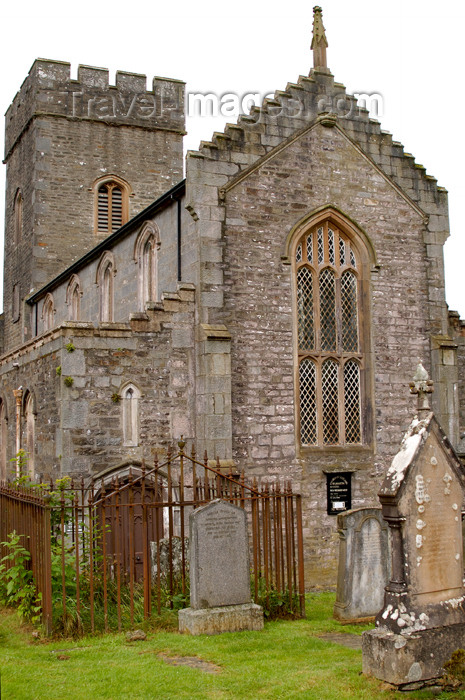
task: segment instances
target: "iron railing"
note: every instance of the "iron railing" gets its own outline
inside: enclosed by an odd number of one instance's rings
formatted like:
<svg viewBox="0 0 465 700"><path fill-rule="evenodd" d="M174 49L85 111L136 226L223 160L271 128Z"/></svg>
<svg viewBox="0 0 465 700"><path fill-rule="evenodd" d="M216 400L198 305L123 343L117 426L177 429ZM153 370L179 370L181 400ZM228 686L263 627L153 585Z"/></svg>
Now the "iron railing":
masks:
<svg viewBox="0 0 465 700"><path fill-rule="evenodd" d="M304 571L301 496L293 493L290 483L248 481L243 474L223 474L219 460L211 463L205 453L203 461L197 460L194 449L188 455L181 440L178 453L168 452L163 462L156 459L150 469L143 463L90 483L52 482L46 487L0 484L0 543L13 531L24 536L23 546L31 552L30 563L38 591L42 597L42 617L47 634L52 631L53 623L73 617L91 631L98 629L120 629L161 611L163 607L188 605L189 576L188 533L189 514L196 508L218 498L240 506L248 513L252 598L270 608L275 604L298 616L304 616Z"/></svg>

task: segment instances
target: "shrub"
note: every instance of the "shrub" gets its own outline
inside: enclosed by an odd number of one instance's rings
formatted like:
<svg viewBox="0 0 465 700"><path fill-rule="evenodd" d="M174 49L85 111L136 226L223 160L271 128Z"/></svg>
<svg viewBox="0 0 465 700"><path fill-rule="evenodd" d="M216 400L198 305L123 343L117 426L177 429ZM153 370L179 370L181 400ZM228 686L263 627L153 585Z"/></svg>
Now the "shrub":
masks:
<svg viewBox="0 0 465 700"><path fill-rule="evenodd" d="M22 536L13 531L8 537L7 541L1 543L9 552L0 559L0 604L17 607L18 614L24 619L34 623L40 621L41 609L41 595L37 592L32 573L28 566L31 556L29 552L24 548L20 542Z"/></svg>

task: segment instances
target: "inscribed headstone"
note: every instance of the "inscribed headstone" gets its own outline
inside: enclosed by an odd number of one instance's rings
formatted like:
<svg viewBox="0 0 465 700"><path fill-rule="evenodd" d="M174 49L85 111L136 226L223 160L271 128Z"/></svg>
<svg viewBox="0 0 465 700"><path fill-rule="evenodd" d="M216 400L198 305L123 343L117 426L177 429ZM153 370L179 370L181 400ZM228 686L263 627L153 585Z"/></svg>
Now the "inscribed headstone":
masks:
<svg viewBox="0 0 465 700"><path fill-rule="evenodd" d="M389 580L390 568L390 559L388 527L381 514L381 508L358 508L338 515L339 545L339 559L336 603L334 609L335 618L346 621L374 617L384 605L384 589Z"/></svg>
<svg viewBox="0 0 465 700"><path fill-rule="evenodd" d="M221 500L216 500L195 510L190 517L190 537L191 545L190 568L190 604L192 609L198 609L245 604L251 602L249 559L249 549L246 514L243 509Z"/></svg>

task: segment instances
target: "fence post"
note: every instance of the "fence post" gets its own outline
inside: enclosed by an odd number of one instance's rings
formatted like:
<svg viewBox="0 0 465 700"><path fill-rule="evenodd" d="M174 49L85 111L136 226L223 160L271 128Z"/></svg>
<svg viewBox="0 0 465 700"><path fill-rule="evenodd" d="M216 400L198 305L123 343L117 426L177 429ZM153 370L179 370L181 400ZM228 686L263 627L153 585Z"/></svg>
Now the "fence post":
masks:
<svg viewBox="0 0 465 700"><path fill-rule="evenodd" d="M297 535L298 557L299 587L300 612L302 617L305 617L305 594L304 571L304 559L303 536L303 530L301 494L296 494L296 515Z"/></svg>
<svg viewBox="0 0 465 700"><path fill-rule="evenodd" d="M51 538L50 495L44 498L45 504L43 510L44 516L42 521L43 525L43 530L42 534L43 542L43 555L44 569L42 579L42 622L47 636L52 635L53 621L52 593L51 556Z"/></svg>

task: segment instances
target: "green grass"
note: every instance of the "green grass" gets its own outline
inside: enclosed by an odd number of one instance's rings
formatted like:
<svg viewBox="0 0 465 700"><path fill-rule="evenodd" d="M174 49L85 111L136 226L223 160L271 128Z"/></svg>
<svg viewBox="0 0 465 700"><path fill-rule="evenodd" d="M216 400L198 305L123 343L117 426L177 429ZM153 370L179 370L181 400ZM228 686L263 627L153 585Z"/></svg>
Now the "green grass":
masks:
<svg viewBox="0 0 465 700"><path fill-rule="evenodd" d="M16 615L9 610L0 611L0 646L2 698L20 700L58 700L185 698L227 699L294 698L313 698L317 700L367 699L372 698L415 700L422 698L465 698L465 693L433 695L432 691L394 692L378 681L361 675L361 652L318 638L323 634L333 632L354 632L358 634L369 627L341 625L332 619L333 593L320 593L307 596L307 620L266 622L264 632L246 632L207 637L191 637L164 630L149 629L147 641L128 643L124 634L88 637L77 640L35 640L31 635L32 629L21 625ZM183 665L168 665L162 656L196 657L220 667L216 674Z"/></svg>

